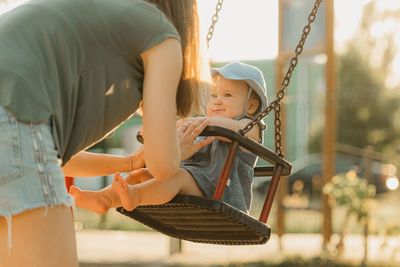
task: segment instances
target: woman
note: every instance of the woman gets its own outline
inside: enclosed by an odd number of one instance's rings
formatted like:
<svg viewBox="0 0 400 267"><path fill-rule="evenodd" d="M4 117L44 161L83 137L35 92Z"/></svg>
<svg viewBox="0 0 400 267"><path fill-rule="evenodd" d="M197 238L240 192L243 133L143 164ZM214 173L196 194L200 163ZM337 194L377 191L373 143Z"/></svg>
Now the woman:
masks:
<svg viewBox="0 0 400 267"><path fill-rule="evenodd" d="M143 166L144 162L151 173L160 180L167 179L176 173L181 159L189 156L194 147L187 146L189 151L181 153L176 132L176 117L184 117L200 106L199 93L201 79L197 7L196 1L186 1L82 0L32 0L0 16L0 156L0 264L7 266L78 266L72 217L68 207L72 202L64 187L63 176L96 176L128 171ZM141 102L143 106L143 129L146 134L146 143L144 151L139 151L128 157L91 154L83 151L106 136L134 113ZM205 126L204 122L194 128L200 129Z"/></svg>

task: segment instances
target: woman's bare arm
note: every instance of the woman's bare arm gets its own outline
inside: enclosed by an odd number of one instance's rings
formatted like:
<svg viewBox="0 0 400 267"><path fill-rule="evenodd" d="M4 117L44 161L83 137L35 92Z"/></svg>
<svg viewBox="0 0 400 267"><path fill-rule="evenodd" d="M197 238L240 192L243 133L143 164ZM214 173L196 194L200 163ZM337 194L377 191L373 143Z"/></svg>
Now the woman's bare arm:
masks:
<svg viewBox="0 0 400 267"><path fill-rule="evenodd" d="M86 177L110 175L118 172L121 173L128 172L145 167L144 152L144 146L141 146L129 156L130 160L127 156L119 156L106 154L85 152L86 151L81 152L76 155L63 167L64 176L81 177ZM202 147L208 145L213 139L209 139L194 143L195 139L199 134L208 124L208 120L204 118L193 123L188 123L184 125L180 125L177 130L180 148L182 152L181 156L182 156L181 160L186 159Z"/></svg>
<svg viewBox="0 0 400 267"><path fill-rule="evenodd" d="M158 180L164 180L175 174L178 170L181 158L176 131L176 93L182 69L182 56L181 47L179 41L173 38L169 38L141 54L144 67L143 102L143 129L146 136L145 149L144 153L146 166L152 175Z"/></svg>
<svg viewBox="0 0 400 267"><path fill-rule="evenodd" d="M113 174L117 172L127 172L144 167L144 156L143 145L136 150L136 151L129 155L130 159L126 156L120 156L105 154L98 153L94 153L83 151L77 154L68 161L62 169L65 176L79 177L83 177L102 176L109 175Z"/></svg>

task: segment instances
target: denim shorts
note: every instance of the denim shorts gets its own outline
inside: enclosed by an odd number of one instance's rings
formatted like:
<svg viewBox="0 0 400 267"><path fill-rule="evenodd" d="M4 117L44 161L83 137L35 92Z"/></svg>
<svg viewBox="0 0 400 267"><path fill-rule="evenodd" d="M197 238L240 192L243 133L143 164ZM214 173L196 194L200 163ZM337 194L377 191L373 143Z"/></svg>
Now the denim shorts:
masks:
<svg viewBox="0 0 400 267"><path fill-rule="evenodd" d="M10 220L12 215L20 213L26 210L42 207L48 207L63 204L67 206L73 206L73 199L67 192L63 173L59 163L58 156L53 139L50 121L36 124L32 123L24 123L19 121L7 110L0 105L0 216L5 216Z"/></svg>

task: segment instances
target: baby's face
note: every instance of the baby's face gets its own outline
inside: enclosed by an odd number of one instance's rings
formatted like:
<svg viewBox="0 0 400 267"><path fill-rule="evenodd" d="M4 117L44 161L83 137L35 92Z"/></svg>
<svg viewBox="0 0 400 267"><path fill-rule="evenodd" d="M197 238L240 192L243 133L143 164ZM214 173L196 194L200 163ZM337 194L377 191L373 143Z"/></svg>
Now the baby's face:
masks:
<svg viewBox="0 0 400 267"><path fill-rule="evenodd" d="M214 80L214 85L210 92L207 105L207 116L211 117L215 117L234 118L242 115L248 95L248 86L246 82L242 81L232 80L226 79L220 75L217 74Z"/></svg>

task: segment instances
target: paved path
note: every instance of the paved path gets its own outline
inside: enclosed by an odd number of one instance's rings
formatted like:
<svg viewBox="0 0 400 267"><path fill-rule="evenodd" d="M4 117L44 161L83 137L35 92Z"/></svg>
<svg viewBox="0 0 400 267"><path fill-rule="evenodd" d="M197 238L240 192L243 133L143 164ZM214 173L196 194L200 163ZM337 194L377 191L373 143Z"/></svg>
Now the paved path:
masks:
<svg viewBox="0 0 400 267"><path fill-rule="evenodd" d="M244 246L229 246L211 245L183 242L183 252L178 254L170 255L169 249L170 245L170 238L155 232L135 232L113 231L86 230L77 232L77 238L78 256L82 266L90 267L99 266L162 266L166 264L185 264L189 266L205 266L213 264L225 264L231 262L251 262L262 261L277 262L284 257L291 255L299 255L303 257L313 257L321 254L322 235L317 234L287 234L282 239L282 250L280 249L279 240L276 235L272 235L270 240L266 245ZM395 248L400 248L400 239L391 239L386 249L380 249L385 238L377 236L371 236L369 240L369 260L389 260ZM362 260L364 243L362 236L349 236L345 241L345 248L344 259ZM400 256L398 251L394 259L400 265Z"/></svg>

